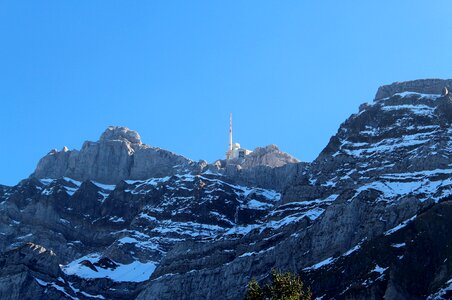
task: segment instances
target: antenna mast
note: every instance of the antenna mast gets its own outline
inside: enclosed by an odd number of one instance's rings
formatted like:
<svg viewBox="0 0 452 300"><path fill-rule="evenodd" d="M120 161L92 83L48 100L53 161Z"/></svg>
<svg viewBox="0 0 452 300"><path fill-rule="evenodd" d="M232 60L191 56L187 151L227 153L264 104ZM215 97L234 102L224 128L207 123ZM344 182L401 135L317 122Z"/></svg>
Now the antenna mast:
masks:
<svg viewBox="0 0 452 300"><path fill-rule="evenodd" d="M232 151L232 113L230 113L230 121L229 136L229 150Z"/></svg>
<svg viewBox="0 0 452 300"><path fill-rule="evenodd" d="M226 153L226 159L228 160L232 158L233 147L232 140L232 113L230 113L230 119L229 136L229 144L228 151Z"/></svg>

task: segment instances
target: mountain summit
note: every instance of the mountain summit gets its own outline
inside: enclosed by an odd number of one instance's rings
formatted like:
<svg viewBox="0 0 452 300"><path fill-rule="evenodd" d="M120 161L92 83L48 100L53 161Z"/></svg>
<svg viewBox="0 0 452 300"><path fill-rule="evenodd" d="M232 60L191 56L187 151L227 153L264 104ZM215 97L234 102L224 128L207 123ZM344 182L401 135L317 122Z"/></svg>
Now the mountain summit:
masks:
<svg viewBox="0 0 452 300"><path fill-rule="evenodd" d="M452 88L452 79L419 79L415 80L400 82L395 82L391 84L381 86L377 91L375 98L376 100L384 98L390 97L397 93L408 92L412 92L426 94L442 94L444 88Z"/></svg>
<svg viewBox="0 0 452 300"><path fill-rule="evenodd" d="M194 163L188 159L169 151L143 144L138 133L125 127L115 126L109 126L102 134L100 138L97 142L86 141L83 145L81 150L69 150L65 148L61 151L53 150L40 160L32 176L38 178L57 178L68 177L77 180L92 180L109 184L117 183L121 180L128 179L142 179L154 177L161 177L174 174L184 169L193 167Z"/></svg>
<svg viewBox="0 0 452 300"><path fill-rule="evenodd" d="M211 165L204 161L195 162L178 154L142 143L140 135L136 131L120 126L109 126L102 134L97 142L86 141L83 145L81 150L69 150L66 146L60 151L52 150L40 160L32 176L39 179L48 178L56 179L66 177L81 181L91 180L107 184L115 184L122 180L141 180L156 177L162 177L169 176L183 172L192 172L199 173L208 170L218 173L227 173L232 175L241 170L254 170L257 166L266 169L270 169L300 162L290 155L281 151L274 145L256 148L254 152L244 158L233 159L229 161L220 160Z"/></svg>
<svg viewBox="0 0 452 300"><path fill-rule="evenodd" d="M116 141L118 140L134 144L142 144L140 136L137 132L126 127L118 126L109 126L102 134L99 140L100 141Z"/></svg>

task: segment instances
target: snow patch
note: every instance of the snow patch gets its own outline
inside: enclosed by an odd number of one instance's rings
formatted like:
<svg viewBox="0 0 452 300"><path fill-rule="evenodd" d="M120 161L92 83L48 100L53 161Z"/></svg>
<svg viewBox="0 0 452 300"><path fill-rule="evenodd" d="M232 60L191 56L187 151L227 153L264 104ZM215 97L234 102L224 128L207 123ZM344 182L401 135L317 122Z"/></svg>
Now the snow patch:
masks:
<svg viewBox="0 0 452 300"><path fill-rule="evenodd" d="M116 185L109 185L96 182L91 180L92 183L98 187L105 190L112 191L115 189Z"/></svg>
<svg viewBox="0 0 452 300"><path fill-rule="evenodd" d="M389 230L384 233L386 235L390 235L395 232L407 226L409 222L413 221L417 216L418 215L414 215L414 216L404 221L395 227Z"/></svg>
<svg viewBox="0 0 452 300"><path fill-rule="evenodd" d="M157 265L154 261L143 263L139 261L135 261L129 264L122 264L115 262L119 265L114 269L104 269L96 266L97 272L88 267L80 264L82 261L87 260L92 263L96 263L101 258L99 254L95 253L80 258L66 265L61 267L62 271L67 275L75 275L79 277L88 279L103 278L108 278L114 281L121 282L142 282L148 280L154 271Z"/></svg>
<svg viewBox="0 0 452 300"><path fill-rule="evenodd" d="M395 248L399 248L407 246L406 245L406 243L398 243L390 245Z"/></svg>
<svg viewBox="0 0 452 300"><path fill-rule="evenodd" d="M330 257L318 263L313 265L310 267L304 268L303 270L307 271L311 270L315 270L327 265L333 263L336 259L332 257Z"/></svg>
<svg viewBox="0 0 452 300"><path fill-rule="evenodd" d="M370 272L375 272L380 274L380 275L384 273L388 268L388 267L385 268L381 267L377 264L376 264L374 269Z"/></svg>

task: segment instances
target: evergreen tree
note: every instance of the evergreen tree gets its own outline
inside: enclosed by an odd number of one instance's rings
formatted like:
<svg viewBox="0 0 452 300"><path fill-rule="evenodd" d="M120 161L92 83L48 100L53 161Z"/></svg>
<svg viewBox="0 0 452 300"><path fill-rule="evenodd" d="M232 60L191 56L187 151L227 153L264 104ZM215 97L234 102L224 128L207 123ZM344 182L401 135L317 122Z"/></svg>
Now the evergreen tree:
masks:
<svg viewBox="0 0 452 300"><path fill-rule="evenodd" d="M247 300L261 300L265 299L276 300L311 300L311 293L309 287L306 291L300 277L290 272L283 273L275 269L271 270L271 283L266 285L263 290L254 277L249 283L247 292L244 299Z"/></svg>
<svg viewBox="0 0 452 300"><path fill-rule="evenodd" d="M244 300L262 300L263 298L263 293L262 289L259 284L253 276L252 280L251 280L248 285L248 289L246 294Z"/></svg>

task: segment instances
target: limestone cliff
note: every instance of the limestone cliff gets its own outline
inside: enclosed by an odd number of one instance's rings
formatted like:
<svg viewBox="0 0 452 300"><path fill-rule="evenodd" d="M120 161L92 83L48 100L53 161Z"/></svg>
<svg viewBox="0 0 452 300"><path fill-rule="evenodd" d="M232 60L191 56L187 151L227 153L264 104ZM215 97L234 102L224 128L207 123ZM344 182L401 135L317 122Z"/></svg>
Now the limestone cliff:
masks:
<svg viewBox="0 0 452 300"><path fill-rule="evenodd" d="M53 150L40 160L32 176L38 178L57 178L68 177L77 180L92 180L104 183L113 184L125 179L145 179L153 177L161 177L174 174L182 170L194 168L195 162L169 151L143 144L138 133L125 127L109 126L97 142L88 141L84 143L80 151L75 150L71 151L65 147L62 151Z"/></svg>

